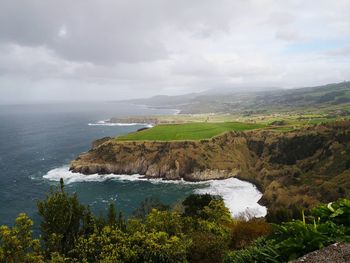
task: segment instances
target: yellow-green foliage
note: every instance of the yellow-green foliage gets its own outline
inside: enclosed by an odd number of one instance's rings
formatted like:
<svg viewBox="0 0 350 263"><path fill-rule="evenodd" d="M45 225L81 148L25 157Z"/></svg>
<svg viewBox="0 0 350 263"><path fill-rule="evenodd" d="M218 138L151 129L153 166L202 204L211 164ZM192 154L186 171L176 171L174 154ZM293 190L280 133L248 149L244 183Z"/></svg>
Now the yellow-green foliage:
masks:
<svg viewBox="0 0 350 263"><path fill-rule="evenodd" d="M22 213L18 217L13 228L10 228L6 226L0 226L0 263L15 263L19 262L36 263L44 262L44 258L41 253L40 243L38 239L33 239L32 234L32 229L33 221L29 219L27 215Z"/></svg>
<svg viewBox="0 0 350 263"><path fill-rule="evenodd" d="M118 223L115 217L117 213L110 207L107 219L94 217L88 209L80 204L77 198L64 192L62 182L61 187L52 192L45 200L39 203L39 209L45 206L45 211L52 211L58 204L59 199L64 205L73 204L79 207L84 207L83 217L76 221L69 221L78 224L73 228L61 228L62 220L67 219L65 214L57 213L41 213L45 223L41 235L46 232L62 241L62 237L74 236L74 241L64 250L59 246L48 246L47 242L52 242L43 238L42 243L37 239L33 239L31 230L33 223L25 214L20 214L12 228L5 226L0 226L0 263L42 263L46 262L55 263L96 262L103 263L121 262L125 263L146 262L166 263L179 262L201 262L205 263L220 262L284 262L294 259L306 253L323 247L338 241L350 242L350 230L348 221L350 202L344 199L330 204L317 207L308 218L275 225L271 233L271 226L263 220L254 219L247 222L232 219L228 210L221 198L208 195L201 197L197 195L190 195L182 204L184 213L174 211L153 209L142 219L132 218L122 224Z"/></svg>

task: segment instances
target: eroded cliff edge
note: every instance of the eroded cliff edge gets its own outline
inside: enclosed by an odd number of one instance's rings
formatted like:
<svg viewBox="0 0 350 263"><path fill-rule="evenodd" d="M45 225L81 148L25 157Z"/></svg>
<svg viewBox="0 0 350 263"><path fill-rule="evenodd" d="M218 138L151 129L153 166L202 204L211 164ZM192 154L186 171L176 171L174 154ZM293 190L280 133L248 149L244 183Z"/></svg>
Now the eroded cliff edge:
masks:
<svg viewBox="0 0 350 263"><path fill-rule="evenodd" d="M207 140L198 141L146 142L121 142L111 138L104 138L93 143L93 147L89 152L81 154L77 159L71 162L71 171L86 174L107 174L111 173L122 174L141 174L151 178L161 178L173 180L183 179L192 181L216 179L222 179L234 176L251 182L258 186L263 193L261 203L270 207L311 206L318 202L325 202L342 197L349 197L350 183L350 121L344 121L323 125L319 125L290 132L279 132L268 130L261 130L241 132L232 132Z"/></svg>

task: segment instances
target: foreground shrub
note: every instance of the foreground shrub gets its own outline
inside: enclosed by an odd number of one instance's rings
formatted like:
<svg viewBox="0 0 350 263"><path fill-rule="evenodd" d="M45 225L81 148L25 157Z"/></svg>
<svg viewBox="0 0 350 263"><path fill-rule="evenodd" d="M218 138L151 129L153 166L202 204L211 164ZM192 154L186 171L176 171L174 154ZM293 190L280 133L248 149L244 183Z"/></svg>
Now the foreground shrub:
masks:
<svg viewBox="0 0 350 263"><path fill-rule="evenodd" d="M159 211L164 211L169 210L170 207L169 206L162 203L159 199L154 197L149 197L151 198L147 198L141 202L138 208L134 210L132 214L133 216L134 217L138 219L143 219L153 210L151 209L155 209Z"/></svg>
<svg viewBox="0 0 350 263"><path fill-rule="evenodd" d="M192 243L191 247L189 249L188 258L190 262L196 262L209 263L222 262L223 258L225 254L228 249L228 241L227 237L204 232L196 232L191 235Z"/></svg>
<svg viewBox="0 0 350 263"><path fill-rule="evenodd" d="M42 219L41 226L40 224L42 239L43 239L47 254L50 254L56 252L63 254L67 254L75 245L75 241L84 227L83 224L86 217L84 216L86 211L85 207L79 203L77 195L75 194L71 196L65 193L64 188L63 180L61 180L60 187L54 190L52 188L50 195L48 195L46 199L37 203L38 212Z"/></svg>
<svg viewBox="0 0 350 263"><path fill-rule="evenodd" d="M254 220L246 221L239 221L231 227L231 232L230 249L241 249L247 247L252 242L260 237L268 235L271 231L271 226L263 220L253 219Z"/></svg>
<svg viewBox="0 0 350 263"><path fill-rule="evenodd" d="M323 205L317 206L316 208L312 209L312 215L321 220L321 222L331 221L337 224L341 224L349 227L350 225L350 200L344 199L343 199L338 200L338 201Z"/></svg>
<svg viewBox="0 0 350 263"><path fill-rule="evenodd" d="M253 244L245 249L230 252L225 256L224 263L248 263L252 262L267 263L280 263L281 261L279 260L280 254L276 249L273 242L262 238L258 239Z"/></svg>
<svg viewBox="0 0 350 263"><path fill-rule="evenodd" d="M275 209L269 209L265 218L270 223L280 224L280 223L292 221L294 219L299 219L301 218L301 214L304 209L299 206L293 205L287 208L284 207Z"/></svg>
<svg viewBox="0 0 350 263"><path fill-rule="evenodd" d="M71 256L81 262L165 262L186 262L186 252L191 242L183 235L177 236L170 236L164 232L136 232L129 234L123 232L115 228L107 226L101 232L97 231L87 238L80 238L75 249L71 251Z"/></svg>
<svg viewBox="0 0 350 263"><path fill-rule="evenodd" d="M219 197L208 194L201 195L197 194L190 194L182 203L182 204L184 208L184 216L196 217L200 217L202 218L206 216L204 215L203 214L203 209L213 200L223 200Z"/></svg>
<svg viewBox="0 0 350 263"><path fill-rule="evenodd" d="M287 262L298 258L308 253L322 248L336 242L350 242L349 230L345 225L333 223L332 221L318 222L314 219L314 221L310 223L306 223L304 215L302 220L296 220L278 225L274 225L273 233L260 241L261 242L254 243L248 248L234 252L228 253L225 262Z"/></svg>
<svg viewBox="0 0 350 263"><path fill-rule="evenodd" d="M239 263L260 262L264 263L285 262L295 259L307 253L324 247L335 242L350 242L350 201L344 199L314 208L307 221L302 213L303 220L296 220L272 226L261 219L253 219L247 222L233 220L222 199L207 195L202 197L194 195L184 201L184 212L152 209L142 209L139 219L134 217L126 221L113 205L109 205L107 217L95 217L88 208L80 204L76 195L70 195L64 192L63 181L60 187L50 193L44 201L38 202L39 215L42 215L41 233L42 241L32 238L32 221L24 214L20 214L12 228L5 226L0 226L0 263L34 262L67 263L123 262L127 263L146 262L166 263L170 262L230 262Z"/></svg>
<svg viewBox="0 0 350 263"><path fill-rule="evenodd" d="M44 263L44 258L41 254L41 249L39 240L33 239L32 234L32 229L33 221L29 219L27 215L22 213L18 217L12 229L6 226L0 226L0 263L15 263L19 262L36 263Z"/></svg>
<svg viewBox="0 0 350 263"><path fill-rule="evenodd" d="M346 228L342 226L337 225L332 222L327 222L319 224L307 224L303 221L297 220L298 221L288 222L276 227L274 234L270 237L273 241L277 250L279 251L281 260L286 261L296 259L305 254L322 248L336 242L345 241L350 241L349 236L346 235Z"/></svg>

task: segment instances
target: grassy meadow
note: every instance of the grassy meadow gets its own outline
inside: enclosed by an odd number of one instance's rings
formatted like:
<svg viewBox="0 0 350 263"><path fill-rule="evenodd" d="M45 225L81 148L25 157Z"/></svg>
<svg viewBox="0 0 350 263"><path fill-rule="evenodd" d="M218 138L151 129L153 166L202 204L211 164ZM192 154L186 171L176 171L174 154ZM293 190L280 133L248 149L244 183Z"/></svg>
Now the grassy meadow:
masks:
<svg viewBox="0 0 350 263"><path fill-rule="evenodd" d="M237 131L250 130L262 128L267 126L263 124L251 123L232 122L210 123L204 122L202 123L195 123L173 124L164 124L153 127L153 128L140 131L117 137L117 140L122 141L129 141L152 140L162 141L183 140L197 140L208 139L217 135L230 131Z"/></svg>

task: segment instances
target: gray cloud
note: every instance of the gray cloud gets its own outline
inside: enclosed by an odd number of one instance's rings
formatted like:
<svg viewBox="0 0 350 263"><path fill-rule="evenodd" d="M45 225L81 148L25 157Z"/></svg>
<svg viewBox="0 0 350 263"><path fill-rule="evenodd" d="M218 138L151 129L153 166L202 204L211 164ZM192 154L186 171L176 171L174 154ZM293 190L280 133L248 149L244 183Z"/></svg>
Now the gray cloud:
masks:
<svg viewBox="0 0 350 263"><path fill-rule="evenodd" d="M166 57L167 53L164 46L156 38L152 37L154 27L147 17L141 18L142 6L134 10L120 2L108 1L65 1L27 1L16 0L5 2L0 11L0 39L26 46L47 46L61 56L69 60L99 63L113 63L117 61L129 61L133 62L145 60L152 60Z"/></svg>
<svg viewBox="0 0 350 263"><path fill-rule="evenodd" d="M349 67L341 57L348 55L348 47L341 44L350 41L350 18L347 11L350 7L349 1L320 0L317 5L305 1L247 0L199 0L187 1L141 0L137 1L123 0L46 0L0 0L0 101L14 100L67 99L82 93L81 99L110 99L125 97L149 96L159 93L175 94L219 87L265 86L269 85L287 87L313 85L349 79ZM323 44L310 49L310 42Z"/></svg>

